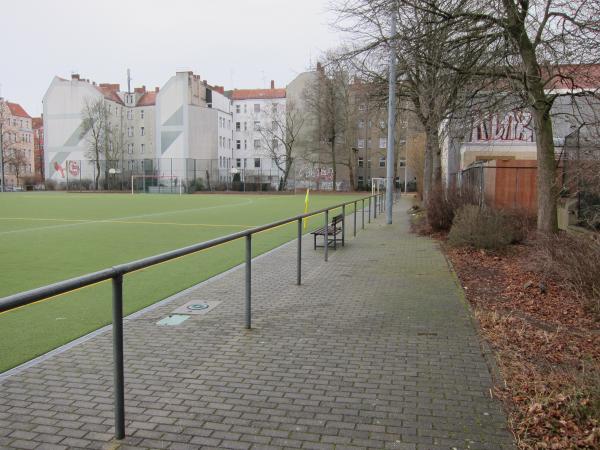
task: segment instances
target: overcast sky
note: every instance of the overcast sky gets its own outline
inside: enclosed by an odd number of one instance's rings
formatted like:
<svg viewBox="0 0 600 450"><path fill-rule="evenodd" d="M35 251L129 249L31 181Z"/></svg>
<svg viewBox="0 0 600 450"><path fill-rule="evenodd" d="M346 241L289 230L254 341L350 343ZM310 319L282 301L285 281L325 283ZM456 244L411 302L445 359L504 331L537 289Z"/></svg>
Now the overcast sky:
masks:
<svg viewBox="0 0 600 450"><path fill-rule="evenodd" d="M74 72L97 82L114 82L126 87L126 69L131 68L134 86L162 86L177 70L192 70L212 84L241 88L267 87L272 78L278 87L284 86L307 67L323 51L339 43L339 36L329 25L334 17L326 10L326 0L75 0L3 1L0 10L2 21L0 28L0 75L1 95L11 101L20 103L32 117L41 114L43 96L54 75L67 78Z"/></svg>

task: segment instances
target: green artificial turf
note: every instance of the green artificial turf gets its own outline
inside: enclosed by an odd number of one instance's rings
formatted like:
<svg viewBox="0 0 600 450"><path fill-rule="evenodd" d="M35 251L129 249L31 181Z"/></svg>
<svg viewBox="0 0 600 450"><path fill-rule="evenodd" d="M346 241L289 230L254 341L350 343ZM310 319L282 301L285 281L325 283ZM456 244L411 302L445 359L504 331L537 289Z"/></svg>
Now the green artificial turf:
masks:
<svg viewBox="0 0 600 450"><path fill-rule="evenodd" d="M49 193L11 193L0 195L0 297L37 287L206 240L302 213L304 208L304 195L148 195ZM103 326L111 322L111 285L106 282L0 314L0 373ZM124 304L125 314L129 314L204 280L242 262L244 258L244 244L240 240L124 276ZM296 223L284 226L253 236L253 257L295 238L297 231ZM358 197L349 195L311 195L310 211L348 201ZM323 223L323 216L309 219L307 232Z"/></svg>

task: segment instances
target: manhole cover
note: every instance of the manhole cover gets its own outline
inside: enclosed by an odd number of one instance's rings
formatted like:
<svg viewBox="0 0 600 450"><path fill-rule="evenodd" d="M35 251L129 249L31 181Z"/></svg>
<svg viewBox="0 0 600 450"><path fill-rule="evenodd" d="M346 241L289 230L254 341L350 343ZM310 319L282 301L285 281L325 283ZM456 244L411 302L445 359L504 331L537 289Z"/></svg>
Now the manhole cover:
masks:
<svg viewBox="0 0 600 450"><path fill-rule="evenodd" d="M197 311L204 310L209 308L209 305L205 303L191 303L193 304L189 304L185 307L189 310L193 311Z"/></svg>
<svg viewBox="0 0 600 450"><path fill-rule="evenodd" d="M173 314L181 314L202 315L207 313L210 311L220 303L220 301L191 300L185 304L179 307L173 311Z"/></svg>

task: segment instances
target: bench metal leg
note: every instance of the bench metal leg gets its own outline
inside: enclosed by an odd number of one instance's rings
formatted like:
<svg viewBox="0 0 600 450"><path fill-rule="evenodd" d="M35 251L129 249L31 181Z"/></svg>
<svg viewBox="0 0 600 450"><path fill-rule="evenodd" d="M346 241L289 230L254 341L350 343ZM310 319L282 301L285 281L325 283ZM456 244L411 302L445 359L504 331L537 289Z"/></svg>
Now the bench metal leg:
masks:
<svg viewBox="0 0 600 450"><path fill-rule="evenodd" d="M342 208L342 246L344 246L345 236L345 222L346 212L345 205L343 205Z"/></svg>
<svg viewBox="0 0 600 450"><path fill-rule="evenodd" d="M328 222L329 220L328 215L328 211L326 210L324 214L325 218L325 222L324 239L325 244L324 249L325 249L324 254L324 259L327 263L328 257L328 247L329 249L328 240Z"/></svg>

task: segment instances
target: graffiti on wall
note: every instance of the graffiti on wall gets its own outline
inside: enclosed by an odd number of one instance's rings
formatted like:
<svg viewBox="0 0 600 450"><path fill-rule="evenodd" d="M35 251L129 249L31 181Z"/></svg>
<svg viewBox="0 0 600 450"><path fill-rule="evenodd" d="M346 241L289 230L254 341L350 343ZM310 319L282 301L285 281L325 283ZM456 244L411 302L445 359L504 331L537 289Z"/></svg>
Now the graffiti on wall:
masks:
<svg viewBox="0 0 600 450"><path fill-rule="evenodd" d="M508 142L534 142L534 133L531 114L528 112L516 110L503 115L499 114L493 114L477 122L471 133L471 142L489 142L493 141Z"/></svg>

